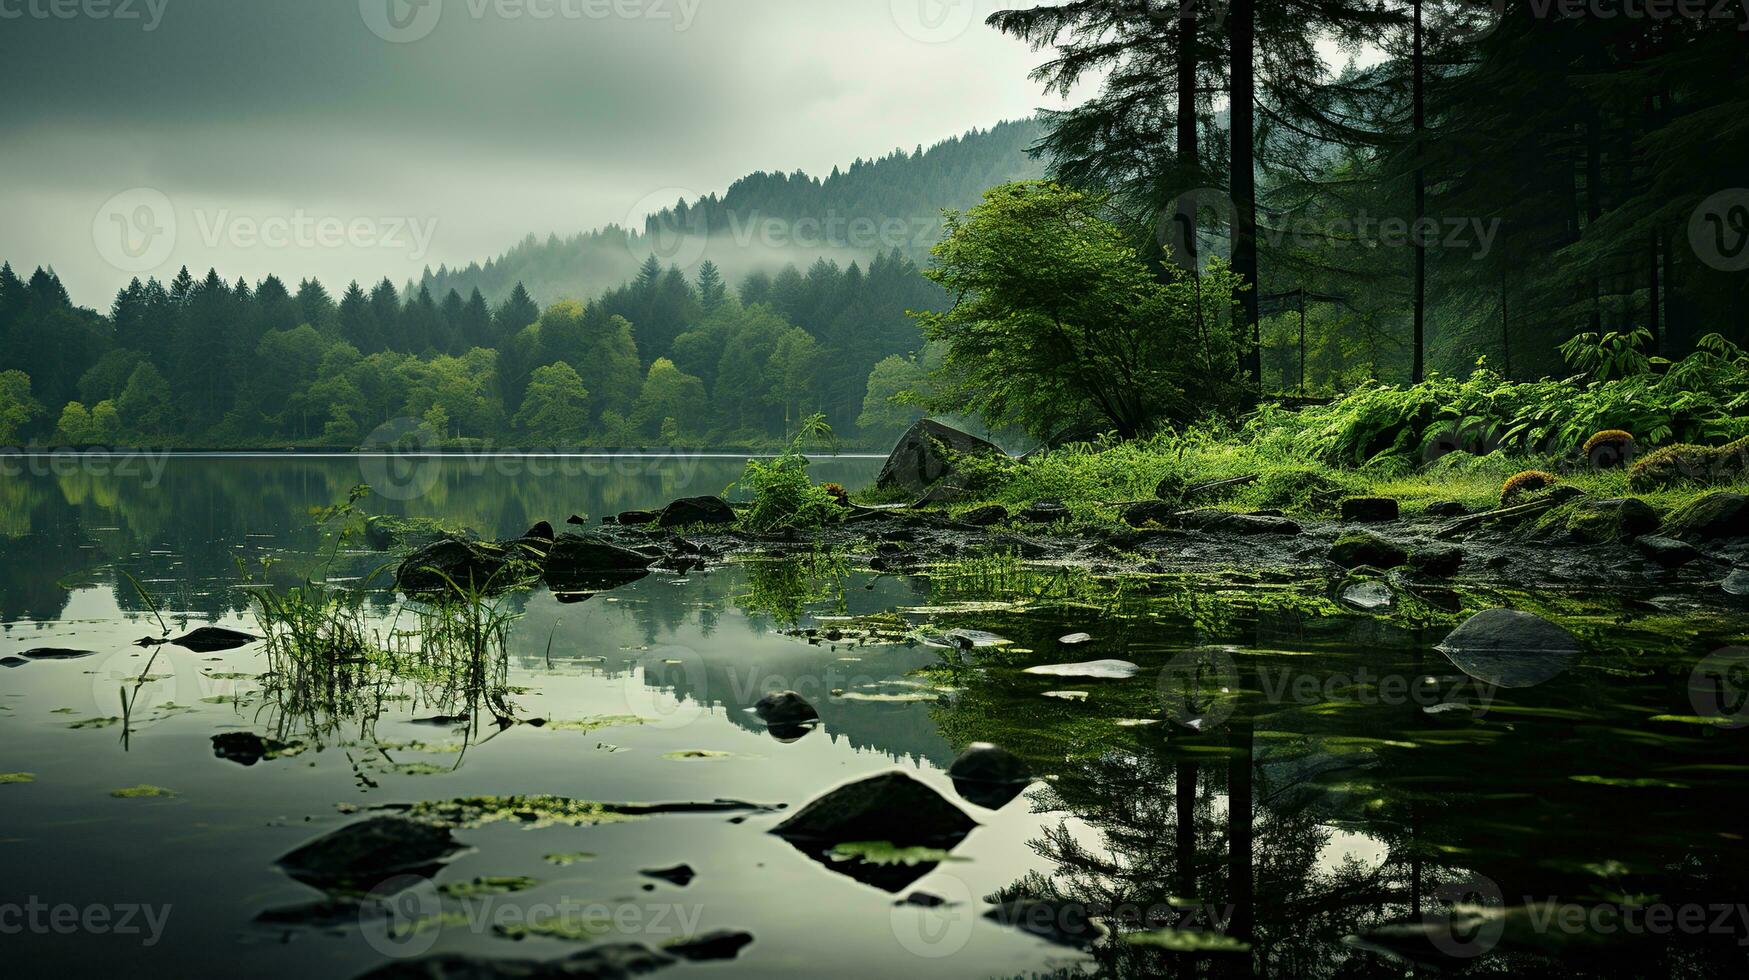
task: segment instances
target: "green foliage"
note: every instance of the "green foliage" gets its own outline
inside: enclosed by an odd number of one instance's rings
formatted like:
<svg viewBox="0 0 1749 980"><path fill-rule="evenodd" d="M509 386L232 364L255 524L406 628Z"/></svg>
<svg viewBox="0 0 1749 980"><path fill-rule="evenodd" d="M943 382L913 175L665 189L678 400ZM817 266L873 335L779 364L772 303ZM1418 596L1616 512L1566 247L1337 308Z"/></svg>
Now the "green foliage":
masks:
<svg viewBox="0 0 1749 980"><path fill-rule="evenodd" d="M514 423L516 427L539 439L551 440L567 445L579 445L591 428L588 403L590 393L577 373L569 364L559 362L535 370Z"/></svg>
<svg viewBox="0 0 1749 980"><path fill-rule="evenodd" d="M0 443L13 444L28 424L43 413L43 407L31 396L31 378L22 371L8 370L0 373Z"/></svg>
<svg viewBox="0 0 1749 980"><path fill-rule="evenodd" d="M947 359L929 403L934 409L977 413L993 428L1020 427L1044 439L1073 426L1092 425L1131 437L1232 407L1239 393L1234 377L1238 347L1231 301L1238 281L1217 262L1197 283L1170 265L1163 281L1142 261L1124 233L1110 221L1106 198L1045 183L1019 183L993 188L969 214L947 213L947 236L931 251L937 261L925 275L948 290L956 302L948 312L918 314L928 337L944 346Z"/></svg>
<svg viewBox="0 0 1749 980"><path fill-rule="evenodd" d="M807 475L808 461L802 450L810 442L833 444L833 434L823 415L815 415L805 421L785 452L770 460L750 459L735 486L751 496L751 505L741 517L740 524L746 531L765 532L787 529L812 529L840 520L844 511L831 491L813 482Z"/></svg>

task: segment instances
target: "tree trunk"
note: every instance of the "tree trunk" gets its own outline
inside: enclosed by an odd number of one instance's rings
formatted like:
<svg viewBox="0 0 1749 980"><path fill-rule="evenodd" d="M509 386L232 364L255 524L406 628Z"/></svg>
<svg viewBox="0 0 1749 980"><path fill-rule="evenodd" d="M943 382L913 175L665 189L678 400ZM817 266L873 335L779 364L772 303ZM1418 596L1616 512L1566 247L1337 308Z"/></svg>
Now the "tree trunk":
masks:
<svg viewBox="0 0 1749 980"><path fill-rule="evenodd" d="M1412 383L1418 384L1425 380L1425 337L1427 258L1422 222L1426 215L1426 177L1424 165L1425 93L1422 9L1421 0L1413 0L1413 17L1412 88L1415 167L1414 180L1414 219L1412 236L1414 251L1413 346Z"/></svg>
<svg viewBox="0 0 1749 980"><path fill-rule="evenodd" d="M1178 186L1178 209L1175 217L1184 233L1181 263L1193 276L1199 274L1196 201L1183 191L1201 185L1196 175L1200 173L1197 109L1197 28L1198 10L1196 0L1180 0L1179 29L1177 41L1177 84L1176 155L1180 174L1175 182Z"/></svg>
<svg viewBox="0 0 1749 980"><path fill-rule="evenodd" d="M1233 224L1233 270L1247 288L1240 295L1241 369L1258 389L1262 389L1258 281L1259 265L1257 240L1254 129L1254 0L1234 0L1229 10L1231 56L1230 81L1231 195L1236 209Z"/></svg>

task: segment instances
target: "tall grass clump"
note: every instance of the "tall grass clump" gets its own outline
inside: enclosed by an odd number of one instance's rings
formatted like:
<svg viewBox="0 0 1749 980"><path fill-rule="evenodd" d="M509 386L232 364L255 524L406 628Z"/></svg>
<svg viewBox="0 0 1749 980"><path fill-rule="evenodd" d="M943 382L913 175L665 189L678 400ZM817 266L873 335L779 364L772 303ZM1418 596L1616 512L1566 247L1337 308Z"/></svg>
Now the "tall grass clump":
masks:
<svg viewBox="0 0 1749 980"><path fill-rule="evenodd" d="M756 532L815 529L840 519L844 510L837 495L825 486L815 484L807 473L809 462L803 450L812 442L836 449L835 437L823 414L816 414L803 422L794 438L781 454L769 460L749 459L742 475L733 487L751 497L750 505L739 521L743 529Z"/></svg>

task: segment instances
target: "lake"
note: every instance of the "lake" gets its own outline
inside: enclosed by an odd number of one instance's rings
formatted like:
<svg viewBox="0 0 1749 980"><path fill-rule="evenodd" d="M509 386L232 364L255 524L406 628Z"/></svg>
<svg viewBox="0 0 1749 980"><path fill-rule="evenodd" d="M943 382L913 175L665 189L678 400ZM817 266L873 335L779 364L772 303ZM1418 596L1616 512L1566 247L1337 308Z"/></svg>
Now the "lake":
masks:
<svg viewBox="0 0 1749 980"><path fill-rule="evenodd" d="M1405 959L1460 973L1740 976L1749 964L1749 850L1743 839L1749 787L1749 616L1728 606L1658 595L1494 594L1483 585L1408 596L1388 618L1343 606L1323 576L1097 576L996 551L904 574L878 574L853 557L805 550L641 580L591 597L530 588L462 609L401 602L378 570L399 556L319 529L320 511L369 483L368 513L434 520L494 537L725 491L742 461L711 457L427 458L291 457L11 460L0 495L0 767L0 927L9 968L21 974L350 977L441 952L545 962L618 941L660 948L714 932L744 933L721 958L678 962L662 972L730 977L1403 976ZM770 831L835 787L898 770L976 822L951 848L802 847ZM445 827L463 850L365 889L319 887L275 863L312 841L384 815ZM264 634L257 610L310 578L358 597L346 626L371 640L371 656L321 660L332 632L226 649L135 645L211 626ZM1580 638L1571 657L1481 657L1435 648L1471 611L1506 604L1550 618ZM945 772L966 746L987 741L1016 753L1036 779L991 799ZM818 708L819 726L771 728L750 709L776 691L796 691ZM813 477L857 488L874 479L878 459L819 459Z"/></svg>

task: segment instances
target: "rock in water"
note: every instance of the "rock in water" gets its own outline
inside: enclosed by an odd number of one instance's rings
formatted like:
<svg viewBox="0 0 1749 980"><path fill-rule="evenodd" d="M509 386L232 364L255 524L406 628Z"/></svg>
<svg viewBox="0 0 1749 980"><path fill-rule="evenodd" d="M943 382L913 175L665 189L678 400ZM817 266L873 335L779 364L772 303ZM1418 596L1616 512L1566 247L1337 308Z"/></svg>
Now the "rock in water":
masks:
<svg viewBox="0 0 1749 980"><path fill-rule="evenodd" d="M1054 524L1072 519L1072 513L1066 505L1059 501L1037 501L1026 508L1020 515L1021 520L1031 523L1044 524Z"/></svg>
<svg viewBox="0 0 1749 980"><path fill-rule="evenodd" d="M8 656L0 660L0 667L11 668L21 667L26 665L30 662L23 658Z"/></svg>
<svg viewBox="0 0 1749 980"><path fill-rule="evenodd" d="M1400 519L1400 506L1398 501L1392 498L1374 497L1361 497L1342 500L1340 504L1341 517L1344 521L1362 523L1385 523L1394 522Z"/></svg>
<svg viewBox="0 0 1749 980"><path fill-rule="evenodd" d="M628 511L617 514L616 523L623 526L642 526L654 523L660 515L655 512L638 510L640 511Z"/></svg>
<svg viewBox="0 0 1749 980"><path fill-rule="evenodd" d="M1428 516L1444 518L1465 516L1469 514L1469 507L1460 501L1440 501L1428 505L1425 512Z"/></svg>
<svg viewBox="0 0 1749 980"><path fill-rule="evenodd" d="M662 880L683 888L687 886L696 876L696 872L690 865L681 864L672 867L659 869L647 869L640 871L641 875Z"/></svg>
<svg viewBox="0 0 1749 980"><path fill-rule="evenodd" d="M991 443L933 420L925 419L916 423L900 439L888 458L877 479L877 487L884 490L903 489L920 495L938 481L954 472L954 455L984 456L1006 456L1000 448Z"/></svg>
<svg viewBox="0 0 1749 980"><path fill-rule="evenodd" d="M1726 593L1735 597L1749 597L1749 570L1743 569L1736 569L1722 582L1722 588Z"/></svg>
<svg viewBox="0 0 1749 980"><path fill-rule="evenodd" d="M707 961L736 959L740 950L754 941L753 935L743 931L718 930L698 936L690 937L665 945L664 951L689 961Z"/></svg>
<svg viewBox="0 0 1749 980"><path fill-rule="evenodd" d="M1436 648L1469 676L1502 688L1524 688L1545 682L1563 672L1580 651L1579 641L1572 633L1538 616L1513 610L1491 609L1478 613L1457 628Z"/></svg>
<svg viewBox="0 0 1749 980"><path fill-rule="evenodd" d="M97 655L95 651L74 650L50 648L42 648L25 651L22 655L26 660L39 661L61 661L81 659ZM19 666L14 664L10 666Z"/></svg>
<svg viewBox="0 0 1749 980"><path fill-rule="evenodd" d="M676 963L673 957L633 942L600 946L556 960L497 959L459 954L445 954L391 963L361 976L358 980L623 980L657 971Z"/></svg>
<svg viewBox="0 0 1749 980"><path fill-rule="evenodd" d="M429 875L448 858L462 849L446 829L395 817L379 817L345 827L288 853L276 863L294 878L323 890L366 891L388 879L401 875Z"/></svg>
<svg viewBox="0 0 1749 980"><path fill-rule="evenodd" d="M1303 529L1298 523L1283 517L1238 514L1217 509L1202 509L1179 514L1175 520L1185 527L1206 532L1242 535L1299 535Z"/></svg>
<svg viewBox="0 0 1749 980"><path fill-rule="evenodd" d="M1177 505L1165 500L1155 500L1136 503L1124 508L1120 515L1123 521L1133 527L1144 527L1151 524L1170 527L1176 523Z"/></svg>
<svg viewBox="0 0 1749 980"><path fill-rule="evenodd" d="M803 725L819 721L818 711L804 698L793 690L765 695L754 707L755 714L768 725Z"/></svg>
<svg viewBox="0 0 1749 980"><path fill-rule="evenodd" d="M1058 677L1069 677L1119 680L1132 678L1139 673L1140 667L1134 663L1118 660L1103 660L1083 663L1046 665L1029 668L1024 673L1035 675Z"/></svg>
<svg viewBox="0 0 1749 980"><path fill-rule="evenodd" d="M1008 751L988 743L973 743L962 752L947 771L961 797L974 804L989 809L1000 809L1018 796L1033 780L1030 769L1023 759Z"/></svg>
<svg viewBox="0 0 1749 980"><path fill-rule="evenodd" d="M1420 548L1411 554L1409 563L1412 570L1416 575L1431 578L1445 578L1454 575L1461 567L1465 560L1465 552L1459 547L1451 545L1439 545Z"/></svg>
<svg viewBox="0 0 1749 980"><path fill-rule="evenodd" d="M646 571L652 563L651 559L618 546L598 536L572 533L567 533L552 543L546 559L545 572L548 577L563 578L611 572L618 573Z"/></svg>
<svg viewBox="0 0 1749 980"><path fill-rule="evenodd" d="M197 653L221 652L238 648L258 641L260 638L244 632L214 627L202 627L172 641L175 644Z"/></svg>
<svg viewBox="0 0 1749 980"><path fill-rule="evenodd" d="M1341 599L1344 604L1361 611L1371 612L1391 609L1396 603L1395 595L1387 584L1377 581L1358 583L1347 588L1341 593Z"/></svg>
<svg viewBox="0 0 1749 980"><path fill-rule="evenodd" d="M237 763L246 767L252 767L272 753L283 752L292 746L249 732L230 732L212 736L212 741L215 757Z"/></svg>
<svg viewBox="0 0 1749 980"><path fill-rule="evenodd" d="M1714 493L1701 498L1675 513L1665 522L1662 532L1665 536L1691 542L1749 537L1749 496L1732 493Z"/></svg>
<svg viewBox="0 0 1749 980"><path fill-rule="evenodd" d="M1084 903L1058 900L1015 899L1000 904L984 914L984 919L1017 928L1056 944L1077 947L1092 945L1109 935L1109 929L1094 918L1093 908Z"/></svg>
<svg viewBox="0 0 1749 980"><path fill-rule="evenodd" d="M1563 506L1542 517L1532 531L1532 538L1565 540L1580 544L1594 544L1630 541L1659 527L1660 517L1652 507L1638 498L1596 499L1584 497Z"/></svg>
<svg viewBox="0 0 1749 980"><path fill-rule="evenodd" d="M1059 639L1059 644L1070 646L1083 645L1092 642L1093 638L1089 633L1082 632L1065 635Z"/></svg>
<svg viewBox="0 0 1749 980"><path fill-rule="evenodd" d="M702 496L676 500L668 505L657 518L655 523L664 528L698 525L726 525L735 523L737 518L732 508L726 501L714 496Z"/></svg>
<svg viewBox="0 0 1749 980"><path fill-rule="evenodd" d="M770 832L789 841L821 845L861 842L887 842L899 847L927 847L952 848L978 825L962 811L925 784L901 772L889 772L844 785L811 802Z"/></svg>
<svg viewBox="0 0 1749 980"><path fill-rule="evenodd" d="M452 588L451 583L464 589L471 587L483 590L493 584L508 585L501 581L511 556L507 550L497 545L450 535L416 551L405 559L399 567L396 579L398 587L409 594L426 594L444 592Z"/></svg>
<svg viewBox="0 0 1749 980"><path fill-rule="evenodd" d="M1698 549L1684 542L1672 538L1659 535L1646 535L1636 539L1634 543L1637 550L1649 560L1666 568L1679 568L1699 559L1701 555Z"/></svg>

